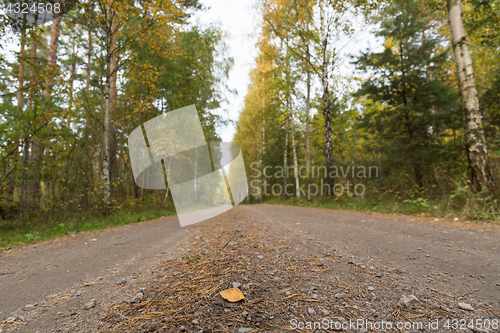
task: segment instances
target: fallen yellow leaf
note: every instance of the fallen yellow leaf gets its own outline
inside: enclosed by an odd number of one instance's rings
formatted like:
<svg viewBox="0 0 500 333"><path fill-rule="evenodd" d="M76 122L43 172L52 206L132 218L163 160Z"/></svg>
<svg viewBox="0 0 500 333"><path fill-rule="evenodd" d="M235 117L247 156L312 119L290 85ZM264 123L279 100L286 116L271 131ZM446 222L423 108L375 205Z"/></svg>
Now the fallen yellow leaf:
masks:
<svg viewBox="0 0 500 333"><path fill-rule="evenodd" d="M231 289L224 290L219 293L224 299L230 302L237 302L245 298L241 291L237 288L229 288Z"/></svg>

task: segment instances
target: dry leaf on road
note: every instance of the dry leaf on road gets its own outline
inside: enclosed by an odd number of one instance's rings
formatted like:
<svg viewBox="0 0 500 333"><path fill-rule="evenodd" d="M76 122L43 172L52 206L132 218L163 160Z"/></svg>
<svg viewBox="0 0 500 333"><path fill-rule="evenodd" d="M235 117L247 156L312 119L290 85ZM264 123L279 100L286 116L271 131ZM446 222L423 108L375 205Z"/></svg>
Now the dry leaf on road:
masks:
<svg viewBox="0 0 500 333"><path fill-rule="evenodd" d="M224 290L219 293L224 299L230 302L237 302L245 298L240 289L236 288L229 288L231 289Z"/></svg>

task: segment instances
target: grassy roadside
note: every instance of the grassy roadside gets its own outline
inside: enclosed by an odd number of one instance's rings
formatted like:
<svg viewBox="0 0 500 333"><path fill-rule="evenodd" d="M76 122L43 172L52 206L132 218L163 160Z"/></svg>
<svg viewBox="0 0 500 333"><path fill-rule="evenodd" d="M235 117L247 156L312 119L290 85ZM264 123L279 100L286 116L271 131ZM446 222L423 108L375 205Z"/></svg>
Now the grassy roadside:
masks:
<svg viewBox="0 0 500 333"><path fill-rule="evenodd" d="M102 216L75 214L67 214L54 219L45 217L31 220L21 224L16 220L0 220L0 249L10 248L24 244L32 243L72 234L139 222L176 214L174 208L146 207L132 207L114 212L106 216ZM478 206L467 209L452 209L447 202L438 200L416 199L401 201L382 196L377 198L368 198L344 197L337 199L320 198L315 201L276 198L269 198L262 203L269 204L356 211L421 216L447 219L451 220L458 219L466 223L472 223L483 222L499 224L498 214L493 208L487 209L482 209Z"/></svg>
<svg viewBox="0 0 500 333"><path fill-rule="evenodd" d="M165 216L176 215L174 207L170 208L134 208L124 209L105 216L79 215L70 215L56 219L44 218L43 221L39 220L31 220L21 224L16 220L0 220L0 250L26 244L42 241L76 233L97 230L149 220Z"/></svg>
<svg viewBox="0 0 500 333"><path fill-rule="evenodd" d="M453 210L446 204L437 200L432 202L416 200L407 200L404 202L400 202L386 198L369 199L365 198L356 198L343 198L339 200L323 198L315 201L301 200L294 198L287 199L273 198L263 201L263 204L285 205L303 207L322 208L338 210L346 210L366 212L375 212L379 213L409 215L454 220L459 220L468 223L489 223L500 224L497 214L492 214L487 211L476 210L472 211L457 210Z"/></svg>

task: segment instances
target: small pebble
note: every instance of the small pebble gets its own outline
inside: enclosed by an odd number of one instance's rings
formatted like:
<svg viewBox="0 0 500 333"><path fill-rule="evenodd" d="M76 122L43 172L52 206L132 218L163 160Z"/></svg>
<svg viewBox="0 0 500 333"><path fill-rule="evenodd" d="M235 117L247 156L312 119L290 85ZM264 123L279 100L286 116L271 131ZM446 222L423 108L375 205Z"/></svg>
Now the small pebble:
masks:
<svg viewBox="0 0 500 333"><path fill-rule="evenodd" d="M311 308L307 308L309 309L307 310L310 315L311 313L311 315L315 313L315 310Z"/></svg>
<svg viewBox="0 0 500 333"><path fill-rule="evenodd" d="M233 288L239 288L241 285L241 283L237 282L233 282L232 284Z"/></svg>
<svg viewBox="0 0 500 333"><path fill-rule="evenodd" d="M473 311L474 309L470 304L461 302L462 303L458 303L459 308L463 309L464 310Z"/></svg>
<svg viewBox="0 0 500 333"><path fill-rule="evenodd" d="M85 304L85 307L87 310L95 307L95 300L92 299L91 301Z"/></svg>
<svg viewBox="0 0 500 333"><path fill-rule="evenodd" d="M145 295L141 292L138 292L130 301L131 304L139 303L143 300L144 296Z"/></svg>
<svg viewBox="0 0 500 333"><path fill-rule="evenodd" d="M248 333L254 330L255 329L242 327L238 329L238 333Z"/></svg>

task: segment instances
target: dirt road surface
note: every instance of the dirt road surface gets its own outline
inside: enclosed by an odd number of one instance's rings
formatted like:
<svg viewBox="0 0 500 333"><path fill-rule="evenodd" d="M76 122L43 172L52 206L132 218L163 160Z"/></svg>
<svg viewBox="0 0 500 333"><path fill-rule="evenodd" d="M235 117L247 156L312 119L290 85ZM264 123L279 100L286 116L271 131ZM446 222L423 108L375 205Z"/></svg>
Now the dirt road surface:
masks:
<svg viewBox="0 0 500 333"><path fill-rule="evenodd" d="M500 301L500 276L500 234L489 230L479 231L463 228L463 224L450 222L440 223L403 217L389 217L382 215L371 215L360 213L337 212L321 209L260 205L244 207L253 214L258 214L263 221L276 222L287 228L297 229L334 245L337 249L345 254L370 260L375 264L407 271L411 276L420 277L419 281L426 282L430 278L431 282L439 275L440 279L465 293L471 288L478 289L477 294L491 301Z"/></svg>
<svg viewBox="0 0 500 333"><path fill-rule="evenodd" d="M46 297L74 288L113 277L114 280L128 275L133 271L144 270L158 262L160 258L168 257L171 253L172 248L181 243L193 230L180 228L177 217L167 217L159 219L98 231L84 233L48 242L11 249L2 253L0 259L0 314L3 320L10 316L14 310L39 302Z"/></svg>
<svg viewBox="0 0 500 333"><path fill-rule="evenodd" d="M384 297L386 307L393 306L404 292L407 296L411 289L419 289L424 298L441 297L447 305L440 308L455 312L459 301L466 302L477 309L498 310L500 298L500 227L488 225L471 228L463 223L377 214L345 212L319 209L264 205L238 207L220 216L191 227L180 228L176 217L171 217L95 232L85 233L55 241L16 248L0 254L0 331L42 332L71 331L92 332L102 330L103 311L115 304L127 304L140 286L147 288L159 280L158 274L169 269L161 266L161 262L180 262L185 252L181 250L204 239L207 244L219 239L224 243L235 231L239 236L238 244L248 244L256 238L264 237L268 243L243 247L234 243L233 248L239 248L238 257L259 258L253 250L263 246L262 253L271 249L270 243L283 243L285 261L293 262L315 257L329 260L333 271L359 278L348 287L354 296L356 288L364 289L371 280L359 280L366 275L371 279L380 278L379 285L386 284L389 288L380 297ZM324 269L323 273L315 271L316 286L309 292L299 280L296 291L323 299L318 290L323 288L322 279L332 279ZM376 288L369 285L371 296L364 302L350 306L344 301L336 305L359 310L365 304L376 306ZM258 327L264 323L248 316L246 326ZM204 331L178 326L166 331ZM280 318L282 327L286 313L269 317L273 323ZM472 328L460 332L491 332L495 331ZM302 303L296 301L290 312L297 313ZM240 271L241 279L251 279L250 272ZM163 283L176 276L178 272L162 277ZM305 307L306 315L314 316L314 309ZM340 294L333 289L326 294L336 295L335 302ZM237 332L242 327L234 327L225 331ZM196 276L196 272L188 271L187 276ZM199 329L204 323L195 322ZM435 307L438 301L428 302ZM283 259L275 265L283 265ZM368 297L364 290L362 297Z"/></svg>

